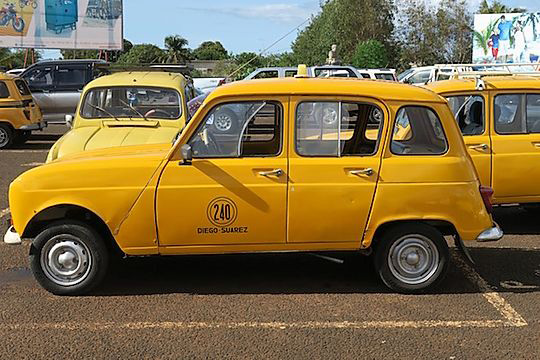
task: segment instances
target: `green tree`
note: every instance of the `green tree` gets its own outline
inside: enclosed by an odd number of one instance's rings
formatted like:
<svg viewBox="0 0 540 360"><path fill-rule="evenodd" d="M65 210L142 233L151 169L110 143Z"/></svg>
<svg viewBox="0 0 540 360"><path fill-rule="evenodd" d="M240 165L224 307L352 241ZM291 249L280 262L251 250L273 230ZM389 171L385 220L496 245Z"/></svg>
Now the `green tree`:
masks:
<svg viewBox="0 0 540 360"><path fill-rule="evenodd" d="M512 8L507 6L498 0L494 0L490 6L489 2L486 0L482 0L478 9L478 13L483 14L488 14L511 13L518 13L527 12L526 8Z"/></svg>
<svg viewBox="0 0 540 360"><path fill-rule="evenodd" d="M162 57L162 63L174 64L185 63L193 58L191 51L188 47L187 49L188 42L186 39L178 35L173 35L165 37L165 52Z"/></svg>
<svg viewBox="0 0 540 360"><path fill-rule="evenodd" d="M140 45L135 45L126 53L120 56L117 63L121 64L130 65L138 65L151 64L159 62L164 58L165 52L157 46L150 44L138 44Z"/></svg>
<svg viewBox="0 0 540 360"><path fill-rule="evenodd" d="M6 69L6 70L25 67L25 57L26 59L26 66L32 65L32 56L29 52L27 56L26 50L17 49L0 48L0 66ZM38 51L34 51L34 59L37 63L41 58L41 53Z"/></svg>
<svg viewBox="0 0 540 360"><path fill-rule="evenodd" d="M388 57L387 50L381 42L377 40L366 40L368 41L363 41L358 44L352 58L352 65L358 68L382 68L388 66Z"/></svg>
<svg viewBox="0 0 540 360"><path fill-rule="evenodd" d="M393 39L395 6L393 0L332 0L321 3L321 12L312 18L310 24L300 32L292 47L295 58L298 62L310 65L316 65L324 63L332 44L338 44L338 53L343 63L350 63L358 43L367 40L378 40L384 45L390 55L395 55L395 43Z"/></svg>
<svg viewBox="0 0 540 360"><path fill-rule="evenodd" d="M218 41L206 41L202 43L201 42L200 46L193 51L193 55L196 59L201 60L224 60L229 58L229 54L222 44Z"/></svg>
<svg viewBox="0 0 540 360"><path fill-rule="evenodd" d="M95 59L99 58L100 54L100 50L74 50L62 49L61 54L63 59ZM129 40L123 39L123 50L115 50L113 51L105 50L106 56L102 56L103 59L107 58L109 62L115 63L122 55L130 51L133 45Z"/></svg>

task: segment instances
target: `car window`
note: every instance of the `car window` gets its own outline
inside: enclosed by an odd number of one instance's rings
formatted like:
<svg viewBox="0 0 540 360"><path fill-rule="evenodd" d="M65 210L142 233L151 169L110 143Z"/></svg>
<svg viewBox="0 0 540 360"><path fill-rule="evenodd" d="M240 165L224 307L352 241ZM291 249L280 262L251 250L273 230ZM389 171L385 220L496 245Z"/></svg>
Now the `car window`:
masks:
<svg viewBox="0 0 540 360"><path fill-rule="evenodd" d="M330 77L356 77L355 73L350 69L345 68L316 68L314 71L315 77L325 78Z"/></svg>
<svg viewBox="0 0 540 360"><path fill-rule="evenodd" d="M414 84L423 84L428 82L430 78L431 72L431 70L426 70L424 71L420 71L412 75L407 81L407 83Z"/></svg>
<svg viewBox="0 0 540 360"><path fill-rule="evenodd" d="M81 113L82 117L87 118L121 118L171 119L179 119L182 113L181 100L180 94L176 90L172 89L153 87L113 87L109 88L98 88L88 91L83 102Z"/></svg>
<svg viewBox="0 0 540 360"><path fill-rule="evenodd" d="M82 90L86 82L87 68L80 66L62 66L57 69L55 76L55 82L58 89L75 90Z"/></svg>
<svg viewBox="0 0 540 360"><path fill-rule="evenodd" d="M366 78L369 79L372 77L367 73L362 73L360 74L362 78Z"/></svg>
<svg viewBox="0 0 540 360"><path fill-rule="evenodd" d="M23 96L31 95L31 92L27 84L24 80L19 79L14 81L20 94Z"/></svg>
<svg viewBox="0 0 540 360"><path fill-rule="evenodd" d="M383 112L376 106L371 104L350 102L303 102L297 106L296 117L296 152L302 156L329 156L333 157L352 156L368 156L376 153L383 123Z"/></svg>
<svg viewBox="0 0 540 360"><path fill-rule="evenodd" d="M281 106L277 103L269 101L258 101L254 102L246 102L228 103L217 106L210 111L189 142L194 158L228 158L251 157L266 157L280 155L282 144L282 113ZM217 126L226 120L232 123L228 131L221 131L221 126Z"/></svg>
<svg viewBox="0 0 540 360"><path fill-rule="evenodd" d="M528 94L527 97L526 111L527 121L527 128L529 133L540 133L540 94Z"/></svg>
<svg viewBox="0 0 540 360"><path fill-rule="evenodd" d="M31 70L23 76L27 82L31 90L38 90L49 89L53 87L53 71L52 67L38 67Z"/></svg>
<svg viewBox="0 0 540 360"><path fill-rule="evenodd" d="M295 77L297 74L297 70L289 70L285 71L285 77Z"/></svg>
<svg viewBox="0 0 540 360"><path fill-rule="evenodd" d="M494 102L494 109L495 129L497 133L504 134L522 134L527 132L526 127L526 119L525 112L523 108L523 104L525 99L525 94L506 94L502 95L496 95Z"/></svg>
<svg viewBox="0 0 540 360"><path fill-rule="evenodd" d="M376 73L375 76L377 79L388 80L394 80L394 76L391 74L380 73Z"/></svg>
<svg viewBox="0 0 540 360"><path fill-rule="evenodd" d="M277 71L271 70L273 71L262 71L257 74L253 77L253 79L257 79L272 78L277 78L278 76L278 71L276 70Z"/></svg>
<svg viewBox="0 0 540 360"><path fill-rule="evenodd" d="M409 69L403 72L398 75L398 81L400 81L407 77L410 74L416 70L413 69Z"/></svg>
<svg viewBox="0 0 540 360"><path fill-rule="evenodd" d="M448 103L452 111L461 131L464 136L477 135L483 134L485 129L484 100L482 96L472 95L461 95L459 96L451 96L447 98Z"/></svg>
<svg viewBox="0 0 540 360"><path fill-rule="evenodd" d="M446 152L448 148L446 137L440 120L436 113L430 108L418 106L405 106L400 109L397 114L392 137L391 148L392 153L399 155L440 155Z"/></svg>
<svg viewBox="0 0 540 360"><path fill-rule="evenodd" d="M0 98L4 99L5 98L9 98L10 96L10 94L7 86L5 82L4 81L0 81Z"/></svg>

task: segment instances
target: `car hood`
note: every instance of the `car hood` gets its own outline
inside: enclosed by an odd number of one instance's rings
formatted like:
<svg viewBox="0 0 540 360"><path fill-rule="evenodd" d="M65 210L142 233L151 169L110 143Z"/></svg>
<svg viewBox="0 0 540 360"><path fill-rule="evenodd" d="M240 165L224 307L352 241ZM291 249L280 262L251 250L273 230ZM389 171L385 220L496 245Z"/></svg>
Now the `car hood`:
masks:
<svg viewBox="0 0 540 360"><path fill-rule="evenodd" d="M180 130L175 127L140 127L136 126L108 127L84 127L73 129L64 135L52 148L47 160L52 161L72 154L81 152L107 148L149 144L166 144L169 148L173 140Z"/></svg>

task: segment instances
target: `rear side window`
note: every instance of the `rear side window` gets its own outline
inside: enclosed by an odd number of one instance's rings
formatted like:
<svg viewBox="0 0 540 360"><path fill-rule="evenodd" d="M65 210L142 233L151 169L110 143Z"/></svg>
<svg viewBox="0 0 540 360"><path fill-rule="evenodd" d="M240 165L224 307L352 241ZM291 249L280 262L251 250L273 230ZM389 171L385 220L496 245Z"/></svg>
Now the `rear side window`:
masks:
<svg viewBox="0 0 540 360"><path fill-rule="evenodd" d="M507 94L503 95L499 95L495 97L494 109L495 127L497 133L502 134L517 134L540 133L540 94Z"/></svg>
<svg viewBox="0 0 540 360"><path fill-rule="evenodd" d="M4 99L5 98L9 98L10 96L10 94L7 86L5 82L1 81L0 82L0 98Z"/></svg>
<svg viewBox="0 0 540 360"><path fill-rule="evenodd" d="M397 155L440 155L446 153L448 149L448 144L440 119L432 109L426 107L416 106L404 106L397 112L391 145L391 152Z"/></svg>
<svg viewBox="0 0 540 360"><path fill-rule="evenodd" d="M460 96L452 96L447 98L447 100L456 120L461 131L464 136L476 135L480 135L484 133L485 126L484 105L484 100L482 96L470 95Z"/></svg>
<svg viewBox="0 0 540 360"><path fill-rule="evenodd" d="M392 74L386 73L377 73L379 74L375 74L375 76L377 79L386 80L390 80L390 81L394 80L394 76Z"/></svg>
<svg viewBox="0 0 540 360"><path fill-rule="evenodd" d="M86 67L78 66L66 66L64 67L59 67L56 74L55 79L56 84L59 89L72 90L82 90L87 81L86 82L87 71Z"/></svg>
<svg viewBox="0 0 540 360"><path fill-rule="evenodd" d="M376 106L371 104L351 102L303 102L297 107L296 116L296 150L299 155L309 157L317 157L368 156L376 153L383 123L383 112Z"/></svg>
<svg viewBox="0 0 540 360"><path fill-rule="evenodd" d="M278 76L278 71L261 71L261 72L257 74L252 78L254 79L258 79L273 78L277 78Z"/></svg>
<svg viewBox="0 0 540 360"><path fill-rule="evenodd" d="M24 80L15 80L15 83L20 94L23 96L31 95L31 92L28 86Z"/></svg>
<svg viewBox="0 0 540 360"><path fill-rule="evenodd" d="M295 77L297 75L297 71L295 70L288 70L286 71L285 72L285 77Z"/></svg>

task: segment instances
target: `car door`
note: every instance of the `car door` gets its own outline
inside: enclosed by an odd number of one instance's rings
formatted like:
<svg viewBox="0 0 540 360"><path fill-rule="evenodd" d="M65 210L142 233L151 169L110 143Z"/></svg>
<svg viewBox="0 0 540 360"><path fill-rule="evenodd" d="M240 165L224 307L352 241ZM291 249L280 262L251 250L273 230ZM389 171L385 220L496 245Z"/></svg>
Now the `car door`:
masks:
<svg viewBox="0 0 540 360"><path fill-rule="evenodd" d="M492 132L493 154L493 187L495 191L494 197L497 202L540 202L540 187L538 179L540 179L540 126L540 93L517 91L519 92L498 92L493 95L493 107L494 128Z"/></svg>
<svg viewBox="0 0 540 360"><path fill-rule="evenodd" d="M287 167L287 149L284 144L288 106L288 97L250 98L216 105L205 116L204 120L193 133L183 135L188 139L180 138L192 149L193 157L191 164L181 164L177 161L170 161L164 169L159 184L156 203L159 245L163 247L190 245L222 245L273 244L285 243L286 233ZM224 111L234 113L238 124L232 133L223 133L214 130L212 119Z"/></svg>
<svg viewBox="0 0 540 360"><path fill-rule="evenodd" d="M56 121L63 122L66 114L74 115L82 93L82 91L88 80L90 69L88 64L67 64L57 66L54 82L55 86L54 94L55 110L54 116Z"/></svg>
<svg viewBox="0 0 540 360"><path fill-rule="evenodd" d="M28 82L28 85L30 90L35 101L40 108L44 115L44 120L50 120L50 116L55 110L55 105L53 97L54 84L55 66L51 65L36 65L31 68L20 76Z"/></svg>
<svg viewBox="0 0 540 360"><path fill-rule="evenodd" d="M379 176L384 129L388 116L384 104L370 99L344 97L340 98L321 97L314 98L295 97L291 103L291 118L295 119L290 130L290 145L288 207L288 243L358 243L362 240Z"/></svg>
<svg viewBox="0 0 540 360"><path fill-rule="evenodd" d="M463 136L468 152L471 156L480 179L482 185L488 186L492 187L492 149L490 135L490 123L487 118L489 102L488 93L477 92L457 93L445 96L454 115Z"/></svg>

